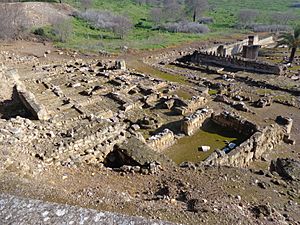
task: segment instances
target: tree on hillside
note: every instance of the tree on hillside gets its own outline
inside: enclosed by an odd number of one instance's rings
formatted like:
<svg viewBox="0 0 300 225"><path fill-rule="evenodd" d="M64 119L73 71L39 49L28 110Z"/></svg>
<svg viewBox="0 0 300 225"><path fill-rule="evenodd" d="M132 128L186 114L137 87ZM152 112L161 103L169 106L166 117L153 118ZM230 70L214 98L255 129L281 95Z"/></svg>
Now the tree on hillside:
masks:
<svg viewBox="0 0 300 225"><path fill-rule="evenodd" d="M112 30L115 35L122 39L126 36L131 29L132 28L132 24L131 20L124 16L115 16L112 21L113 21L113 23Z"/></svg>
<svg viewBox="0 0 300 225"><path fill-rule="evenodd" d="M164 16L163 12L161 8L154 8L150 11L150 15L151 19L155 24L156 25L157 25L163 22L164 18Z"/></svg>
<svg viewBox="0 0 300 225"><path fill-rule="evenodd" d="M238 16L239 23L245 26L250 24L254 22L255 22L255 21L258 16L258 12L256 10L248 9L244 9L239 11Z"/></svg>
<svg viewBox="0 0 300 225"><path fill-rule="evenodd" d="M86 10L90 8L92 4L92 0L80 0L81 7L86 11Z"/></svg>
<svg viewBox="0 0 300 225"><path fill-rule="evenodd" d="M28 26L27 22L28 22L24 9L21 5L17 4L0 4L0 38L3 39L18 38L22 33Z"/></svg>
<svg viewBox="0 0 300 225"><path fill-rule="evenodd" d="M207 0L185 0L186 7L189 14L192 14L193 19L193 23L194 22L207 10L209 6Z"/></svg>
<svg viewBox="0 0 300 225"><path fill-rule="evenodd" d="M292 63L293 61L298 47L300 47L300 26L297 26L292 33L287 33L280 35L276 46L277 47L281 45L287 45L290 50L291 48L291 52L288 63Z"/></svg>
<svg viewBox="0 0 300 225"><path fill-rule="evenodd" d="M87 21L91 26L97 29L103 29L111 31L117 36L122 39L129 32L132 27L132 23L130 19L128 17L115 14L109 11L104 11L94 10L90 10L79 12L76 16L82 19Z"/></svg>
<svg viewBox="0 0 300 225"><path fill-rule="evenodd" d="M174 21L180 19L181 19L183 11L182 12L182 7L178 2L177 0L164 0L163 2L163 6L162 11L164 16L164 20L167 21Z"/></svg>
<svg viewBox="0 0 300 225"><path fill-rule="evenodd" d="M62 42L66 42L71 36L73 32L73 29L72 22L70 19L66 19L58 18L53 24L53 32L56 36L58 40L58 41Z"/></svg>
<svg viewBox="0 0 300 225"><path fill-rule="evenodd" d="M271 22L275 24L287 25L288 23L297 19L298 19L298 17L290 12L275 12L271 14Z"/></svg>

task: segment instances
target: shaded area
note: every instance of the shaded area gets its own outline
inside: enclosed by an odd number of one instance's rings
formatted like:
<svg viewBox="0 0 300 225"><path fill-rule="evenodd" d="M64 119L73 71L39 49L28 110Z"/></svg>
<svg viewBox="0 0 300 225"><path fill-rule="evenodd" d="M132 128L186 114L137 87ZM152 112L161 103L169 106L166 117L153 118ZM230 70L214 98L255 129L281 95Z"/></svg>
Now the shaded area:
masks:
<svg viewBox="0 0 300 225"><path fill-rule="evenodd" d="M6 100L2 102L0 102L0 118L5 119L16 118L14 117L20 116L20 117L32 119L33 117L32 113L29 112L21 101L17 92L16 85L13 89L13 92L10 100Z"/></svg>
<svg viewBox="0 0 300 225"><path fill-rule="evenodd" d="M221 149L225 147L228 142L233 142L238 145L248 138L232 130L224 128L216 124L209 119L207 119L203 124L200 130L192 136L187 136L179 139L175 145L166 150L166 155L170 157L174 161L179 164L185 161L197 162L201 161L205 159L217 148ZM197 149L202 145L206 146L210 146L210 150L206 152L202 152Z"/></svg>

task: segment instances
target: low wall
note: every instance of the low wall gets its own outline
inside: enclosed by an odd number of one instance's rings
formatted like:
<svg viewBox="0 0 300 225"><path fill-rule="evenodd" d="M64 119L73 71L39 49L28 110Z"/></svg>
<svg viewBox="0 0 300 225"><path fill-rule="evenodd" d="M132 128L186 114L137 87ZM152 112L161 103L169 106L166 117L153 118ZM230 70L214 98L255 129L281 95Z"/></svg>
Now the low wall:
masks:
<svg viewBox="0 0 300 225"><path fill-rule="evenodd" d="M168 129L165 129L164 131L155 135L150 137L147 141L148 146L152 148L153 150L157 151L161 151L171 146L175 143L175 138L173 132Z"/></svg>
<svg viewBox="0 0 300 225"><path fill-rule="evenodd" d="M198 109L204 106L208 101L206 97L200 96L195 96L190 100L182 102L182 105L178 107L175 107L174 110L177 114L184 115L189 114L194 112Z"/></svg>
<svg viewBox="0 0 300 225"><path fill-rule="evenodd" d="M284 73L284 68L283 66L264 62L249 60L242 58L235 57L229 56L225 56L217 55L213 53L209 53L205 52L196 51L191 55L189 55L183 58L182 59L182 60L196 64L205 63L210 63L214 64L218 66L229 68L237 70L246 70L244 71L263 73L270 74L283 75Z"/></svg>
<svg viewBox="0 0 300 225"><path fill-rule="evenodd" d="M240 145L227 154L220 155L216 152L213 152L204 162L204 164L211 165L225 166L242 167L246 167L252 162L257 159L261 157L263 153L273 150L275 146L281 143L284 137L285 132L284 127L279 125L275 124L270 126L265 127L262 131L257 131L248 139Z"/></svg>
<svg viewBox="0 0 300 225"><path fill-rule="evenodd" d="M203 110L198 110L193 114L184 118L182 121L181 126L181 131L185 134L189 136L193 135L202 125L205 120L209 117L210 117L213 112L212 110L202 109Z"/></svg>

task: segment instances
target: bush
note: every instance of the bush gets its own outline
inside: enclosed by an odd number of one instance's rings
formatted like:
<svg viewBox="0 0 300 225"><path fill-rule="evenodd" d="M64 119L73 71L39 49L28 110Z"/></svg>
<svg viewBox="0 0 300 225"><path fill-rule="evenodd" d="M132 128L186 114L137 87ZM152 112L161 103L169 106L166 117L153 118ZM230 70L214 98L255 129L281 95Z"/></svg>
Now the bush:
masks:
<svg viewBox="0 0 300 225"><path fill-rule="evenodd" d="M62 42L66 42L71 36L73 32L73 30L72 21L69 19L58 19L53 25L53 32L56 37L58 41Z"/></svg>
<svg viewBox="0 0 300 225"><path fill-rule="evenodd" d="M289 26L285 25L277 25L279 24L273 25L266 25L258 24L254 24L247 27L251 29L255 32L281 32L290 31L293 29Z"/></svg>
<svg viewBox="0 0 300 225"><path fill-rule="evenodd" d="M245 26L254 22L255 22L255 21L258 16L258 12L254 10L248 9L244 9L239 11L238 16L239 23Z"/></svg>
<svg viewBox="0 0 300 225"><path fill-rule="evenodd" d="M112 12L106 11L88 10L84 12L79 12L76 16L89 22L92 27L99 29L103 29L112 31L116 35L122 38L127 34L132 27L132 23L131 22L127 17L113 14Z"/></svg>
<svg viewBox="0 0 300 225"><path fill-rule="evenodd" d="M38 28L33 31L33 33L36 35L43 36L47 35L45 33L45 30L42 28Z"/></svg>
<svg viewBox="0 0 300 225"><path fill-rule="evenodd" d="M177 23L167 23L161 26L160 25L160 29L175 33L179 32L186 33L207 33L209 32L209 28L205 25L194 22L179 22Z"/></svg>

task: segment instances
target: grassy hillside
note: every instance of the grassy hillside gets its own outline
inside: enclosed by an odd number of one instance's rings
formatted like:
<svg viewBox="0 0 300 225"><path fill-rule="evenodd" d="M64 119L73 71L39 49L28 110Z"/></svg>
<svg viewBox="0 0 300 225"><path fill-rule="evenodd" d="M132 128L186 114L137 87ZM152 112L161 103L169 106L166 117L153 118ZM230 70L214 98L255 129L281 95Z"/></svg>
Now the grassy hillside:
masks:
<svg viewBox="0 0 300 225"><path fill-rule="evenodd" d="M291 12L300 15L300 9L292 8L289 7L295 0L217 0L209 0L210 4L210 9L205 15L214 18L214 24L210 25L211 33L202 35L196 34L172 33L154 30L150 28L153 24L148 19L151 6L147 5L139 5L130 0L93 0L92 9L109 10L119 14L129 16L135 24L142 22L144 26L140 27L134 27L127 37L122 40L114 37L113 33L107 31L91 29L88 23L76 18L72 20L74 27L74 33L71 39L65 43L58 43L58 46L96 51L103 50L112 52L119 51L122 46L126 46L135 49L146 49L159 48L195 40L204 39L222 34L237 32L247 32L242 30L236 30L233 28L237 21L236 15L240 9L254 9L260 12L258 22L263 23L267 22L267 14L274 12ZM64 2L72 5L77 8L81 8L78 0L65 0Z"/></svg>

